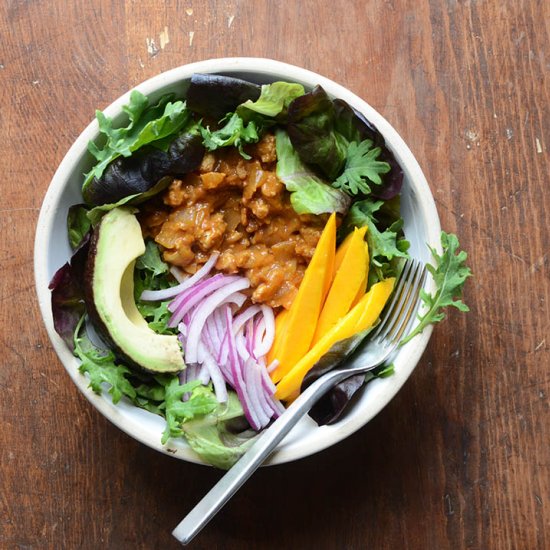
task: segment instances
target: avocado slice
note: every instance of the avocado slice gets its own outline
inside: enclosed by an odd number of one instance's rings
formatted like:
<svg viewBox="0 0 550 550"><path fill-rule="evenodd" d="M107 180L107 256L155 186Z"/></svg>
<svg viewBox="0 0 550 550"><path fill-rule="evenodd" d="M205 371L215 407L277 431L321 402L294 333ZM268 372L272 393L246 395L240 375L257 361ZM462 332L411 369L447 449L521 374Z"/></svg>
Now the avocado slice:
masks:
<svg viewBox="0 0 550 550"><path fill-rule="evenodd" d="M121 361L130 366L144 371L156 373L177 373L185 368L181 347L175 335L160 335L150 329L136 307L133 294L134 285L133 276L136 259L146 251L140 225L134 214L134 209L127 207L118 207L105 214L94 229L87 260L85 275L85 300L88 312L95 328Z"/></svg>

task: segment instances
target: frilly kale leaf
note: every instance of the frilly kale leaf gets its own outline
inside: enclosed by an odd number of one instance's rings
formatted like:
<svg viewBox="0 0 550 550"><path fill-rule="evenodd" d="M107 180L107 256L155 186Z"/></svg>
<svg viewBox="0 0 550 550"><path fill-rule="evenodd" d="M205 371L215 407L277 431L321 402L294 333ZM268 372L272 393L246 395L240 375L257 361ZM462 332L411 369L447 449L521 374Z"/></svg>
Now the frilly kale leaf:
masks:
<svg viewBox="0 0 550 550"><path fill-rule="evenodd" d="M213 392L210 388L202 386L200 381L197 380L181 385L178 378L174 376L165 387L165 415L167 424L162 436L161 443L166 443L169 438L182 436L184 433L181 427L182 423L198 416L203 416L208 414L215 410L219 404ZM190 394L189 398L184 401L182 399L185 394Z"/></svg>
<svg viewBox="0 0 550 550"><path fill-rule="evenodd" d="M74 354L82 361L79 370L82 374L88 374L89 380L89 385L95 393L101 394L102 390L102 384L107 383L110 387L108 391L112 396L113 403L117 404L124 395L128 397L133 401L136 397L136 391L126 376L131 372L126 366L115 364L115 356L112 351L105 349L99 349L92 343L87 334L84 323L85 318L83 315L75 331L74 342Z"/></svg>
<svg viewBox="0 0 550 550"><path fill-rule="evenodd" d="M390 170L390 165L386 162L382 162L377 159L382 151L380 147L373 148L373 142L370 140L365 140L360 143L352 142L348 145L346 161L343 173L332 183L333 187L344 190L351 195L357 195L362 194L367 195L371 193L370 183L378 185L382 184L381 174L387 174Z"/></svg>

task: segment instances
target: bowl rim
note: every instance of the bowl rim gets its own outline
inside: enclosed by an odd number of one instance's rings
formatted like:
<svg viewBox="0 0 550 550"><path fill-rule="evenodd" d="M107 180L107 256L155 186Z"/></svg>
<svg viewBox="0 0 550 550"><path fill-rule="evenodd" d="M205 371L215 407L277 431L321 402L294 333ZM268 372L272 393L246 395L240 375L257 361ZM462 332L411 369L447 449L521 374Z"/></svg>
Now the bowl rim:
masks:
<svg viewBox="0 0 550 550"><path fill-rule="evenodd" d="M299 82L308 86L319 84L332 96L341 98L364 114L379 129L406 172L414 190L418 191L420 206L426 218L430 220L428 245L440 250L440 223L434 199L426 179L416 159L402 138L386 119L364 100L337 82L307 69L272 59L259 57L229 57L209 59L179 66L154 76L135 86L113 101L103 112L108 116L113 117L120 114L122 105L128 102L131 90L136 89L148 95L187 79L194 73L254 74L256 78L267 77ZM45 194L37 222L34 247L34 267L35 283L41 315L54 350L74 383L93 406L121 430L142 443L160 452L197 464L205 464L191 449L187 444L161 445L160 433L156 439L140 432L138 420L130 422L110 400L93 392L88 386L88 381L77 369L78 362L54 329L51 308L48 267L48 244L51 240L54 218L59 206L59 201L68 179L86 149L88 141L98 136L98 123L94 118L73 143L57 168ZM392 377L392 382L380 398L360 416L348 415L334 424L316 428L316 437L305 448L298 443L286 447L284 439L265 464L282 464L312 455L341 441L364 426L390 402L412 373L428 343L432 330L430 326L401 349L407 351L407 360ZM375 380L370 385L383 381Z"/></svg>

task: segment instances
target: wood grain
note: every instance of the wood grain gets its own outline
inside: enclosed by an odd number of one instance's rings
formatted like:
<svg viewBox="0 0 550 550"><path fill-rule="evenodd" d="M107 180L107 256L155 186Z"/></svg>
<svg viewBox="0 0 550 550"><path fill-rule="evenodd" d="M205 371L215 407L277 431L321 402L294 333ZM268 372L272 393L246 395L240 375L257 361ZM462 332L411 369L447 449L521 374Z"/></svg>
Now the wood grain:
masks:
<svg viewBox="0 0 550 550"><path fill-rule="evenodd" d="M368 425L338 446L296 463L260 470L191 547L195 548L446 549L545 549L550 547L549 301L550 297L548 245L550 98L549 3L542 0L428 0L187 1L112 0L31 2L8 0L0 6L0 156L1 180L0 318L2 350L0 376L2 426L0 430L0 548L177 548L169 532L221 474L160 455L125 436L98 414L75 389L56 357L42 327L35 296L32 266L33 235L39 208L50 179L69 146L94 115L130 87L162 71L187 62L222 56L265 56L304 66L343 83L382 112L407 141L431 184L444 229L458 233L475 275L465 293L472 312L465 316L453 313L437 329L414 375L390 405Z"/></svg>

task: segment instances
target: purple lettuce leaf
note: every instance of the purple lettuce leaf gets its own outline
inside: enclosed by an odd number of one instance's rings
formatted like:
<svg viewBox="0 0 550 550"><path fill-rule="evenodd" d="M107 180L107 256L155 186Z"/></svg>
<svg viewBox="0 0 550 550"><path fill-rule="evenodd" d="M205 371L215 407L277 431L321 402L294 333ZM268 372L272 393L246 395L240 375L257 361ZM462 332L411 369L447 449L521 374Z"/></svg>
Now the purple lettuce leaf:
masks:
<svg viewBox="0 0 550 550"><path fill-rule="evenodd" d="M84 291L83 287L84 277L84 270L87 257L90 239L90 231L84 237L68 262L61 267L54 275L48 287L51 291L51 302L54 328L65 342L71 351L74 351L73 335L79 320L85 312Z"/></svg>
<svg viewBox="0 0 550 550"><path fill-rule="evenodd" d="M316 86L313 90L293 100L288 107L287 126L287 131L294 148L298 153L302 161L319 170L322 175L332 181L339 175L343 168L346 160L347 145L339 133L335 131L335 109L332 101L321 86Z"/></svg>
<svg viewBox="0 0 550 550"><path fill-rule="evenodd" d="M261 87L256 84L236 78L221 75L196 73L192 75L186 98L187 106L190 110L203 116L218 120L230 113L235 111L239 105L249 100L255 101L260 97Z"/></svg>

